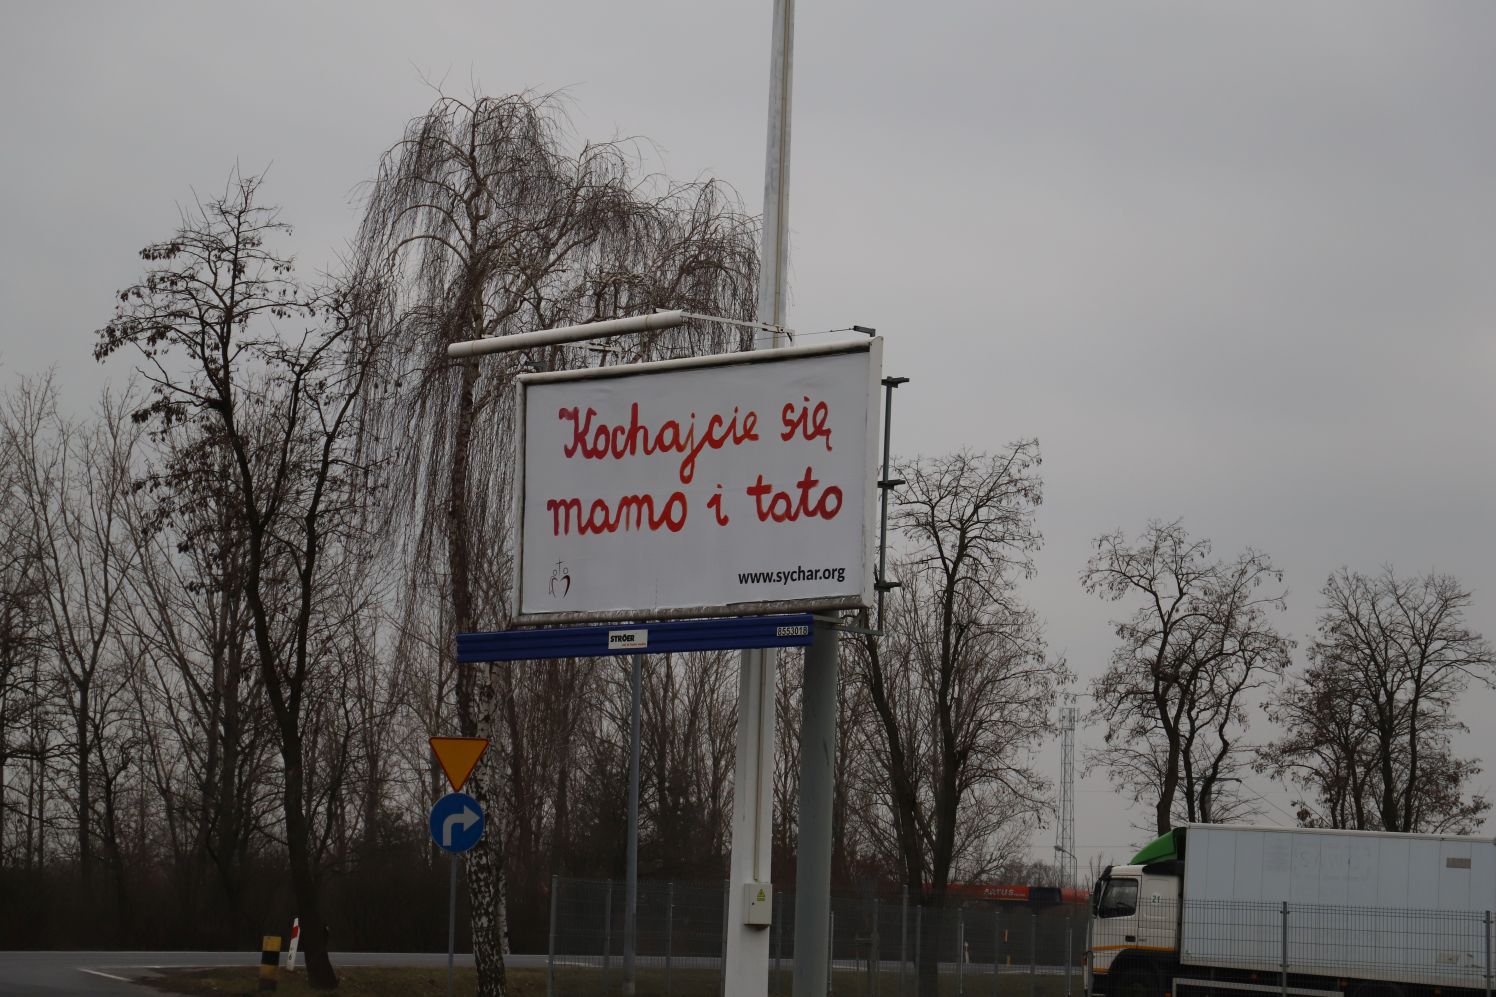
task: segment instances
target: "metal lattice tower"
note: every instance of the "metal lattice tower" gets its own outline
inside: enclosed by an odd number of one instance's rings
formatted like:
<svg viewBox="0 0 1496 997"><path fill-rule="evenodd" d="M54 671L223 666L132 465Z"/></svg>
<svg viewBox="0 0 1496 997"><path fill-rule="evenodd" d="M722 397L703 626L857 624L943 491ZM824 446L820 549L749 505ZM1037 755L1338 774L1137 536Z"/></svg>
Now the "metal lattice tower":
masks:
<svg viewBox="0 0 1496 997"><path fill-rule="evenodd" d="M1077 886L1078 868L1075 837L1075 785L1074 742L1076 726L1078 721L1078 708L1072 705L1067 705L1060 708L1060 722L1062 737L1062 765L1055 850L1057 866L1060 870L1063 886L1072 887Z"/></svg>

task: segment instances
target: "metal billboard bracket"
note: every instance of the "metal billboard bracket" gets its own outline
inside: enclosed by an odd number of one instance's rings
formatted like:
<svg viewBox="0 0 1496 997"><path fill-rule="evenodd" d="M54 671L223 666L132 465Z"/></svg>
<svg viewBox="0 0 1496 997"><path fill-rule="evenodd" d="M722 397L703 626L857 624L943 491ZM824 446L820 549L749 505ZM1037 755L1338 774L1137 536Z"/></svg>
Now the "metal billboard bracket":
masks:
<svg viewBox="0 0 1496 997"><path fill-rule="evenodd" d="M457 659L459 663L529 660L708 650L809 646L817 619L808 613L766 616L616 623L589 626L537 627L488 632L457 634Z"/></svg>
<svg viewBox="0 0 1496 997"><path fill-rule="evenodd" d="M878 562L874 585L877 601L876 636L883 636L884 608L884 597L885 593L901 586L901 582L888 580L886 572L886 562L888 527L888 507L889 495L892 490L905 484L904 479L891 478L891 415L893 390L911 379L904 377L885 377L880 381L885 390L885 402L883 412L883 456L881 476L877 484L880 491L881 516L878 549ZM874 631L859 631L867 634Z"/></svg>
<svg viewBox="0 0 1496 997"><path fill-rule="evenodd" d="M883 630L861 626L854 622L857 618L854 614L840 617L820 615L813 616L814 621L830 630L866 636L881 637L885 634Z"/></svg>

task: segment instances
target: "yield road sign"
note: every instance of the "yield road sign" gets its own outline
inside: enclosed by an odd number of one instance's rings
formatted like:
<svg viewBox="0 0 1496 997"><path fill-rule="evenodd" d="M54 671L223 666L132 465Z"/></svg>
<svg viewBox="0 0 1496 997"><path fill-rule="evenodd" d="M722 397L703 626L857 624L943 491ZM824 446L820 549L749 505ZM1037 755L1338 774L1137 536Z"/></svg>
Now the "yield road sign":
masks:
<svg viewBox="0 0 1496 997"><path fill-rule="evenodd" d="M468 795L454 792L443 797L432 807L429 823L431 834L436 844L448 852L458 853L468 851L481 839L484 829L484 816L477 802Z"/></svg>
<svg viewBox="0 0 1496 997"><path fill-rule="evenodd" d="M460 792L489 743L488 738L448 737L429 737L429 742L454 792Z"/></svg>

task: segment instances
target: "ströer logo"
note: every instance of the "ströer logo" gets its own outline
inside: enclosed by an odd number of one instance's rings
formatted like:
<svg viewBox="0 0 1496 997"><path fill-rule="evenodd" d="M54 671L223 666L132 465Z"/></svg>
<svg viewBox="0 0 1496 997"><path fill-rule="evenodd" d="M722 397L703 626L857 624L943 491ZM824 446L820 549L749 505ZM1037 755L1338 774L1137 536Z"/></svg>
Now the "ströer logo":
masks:
<svg viewBox="0 0 1496 997"><path fill-rule="evenodd" d="M648 629L631 629L629 630L612 630L607 633L607 647L611 650L641 650L648 647Z"/></svg>

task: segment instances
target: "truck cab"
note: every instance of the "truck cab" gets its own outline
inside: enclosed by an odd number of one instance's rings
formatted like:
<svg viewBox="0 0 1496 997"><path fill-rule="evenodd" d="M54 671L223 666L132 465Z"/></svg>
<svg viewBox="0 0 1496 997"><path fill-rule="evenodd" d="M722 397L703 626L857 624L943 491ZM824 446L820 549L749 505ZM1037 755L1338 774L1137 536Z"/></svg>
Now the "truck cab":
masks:
<svg viewBox="0 0 1496 997"><path fill-rule="evenodd" d="M1177 966L1180 902L1184 863L1172 854L1151 854L1164 851L1156 846L1173 836L1168 835L1143 849L1131 864L1109 867L1094 887L1088 951L1088 991L1095 997L1155 997L1164 993Z"/></svg>

